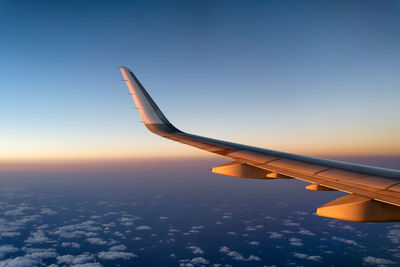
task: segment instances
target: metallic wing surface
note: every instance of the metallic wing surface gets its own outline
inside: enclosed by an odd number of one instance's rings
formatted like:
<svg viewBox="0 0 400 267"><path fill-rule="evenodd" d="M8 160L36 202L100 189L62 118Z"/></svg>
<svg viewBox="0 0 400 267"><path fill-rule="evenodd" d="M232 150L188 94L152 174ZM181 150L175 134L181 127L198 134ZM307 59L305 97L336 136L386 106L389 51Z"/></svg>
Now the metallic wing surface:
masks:
<svg viewBox="0 0 400 267"><path fill-rule="evenodd" d="M172 140L232 159L231 162L213 168L214 173L244 178L259 179L288 179L293 178L302 180L311 183L305 189L320 191L340 190L349 194L332 201L318 208L317 215L349 221L370 222L400 221L400 170L395 170L354 164L294 154L233 143L200 136L183 132L172 125L164 115L133 73L127 67L119 67L122 73L141 117L146 127L153 133Z"/></svg>

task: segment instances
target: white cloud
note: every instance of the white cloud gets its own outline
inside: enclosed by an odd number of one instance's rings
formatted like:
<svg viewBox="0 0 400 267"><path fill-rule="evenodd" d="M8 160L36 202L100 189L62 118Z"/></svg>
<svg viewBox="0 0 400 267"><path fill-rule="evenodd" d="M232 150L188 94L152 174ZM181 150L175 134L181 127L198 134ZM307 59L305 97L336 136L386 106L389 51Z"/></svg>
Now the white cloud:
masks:
<svg viewBox="0 0 400 267"><path fill-rule="evenodd" d="M227 247L225 246L224 246L220 248L220 252L227 253L231 250Z"/></svg>
<svg viewBox="0 0 400 267"><path fill-rule="evenodd" d="M236 251L231 251L226 254L231 257L235 260L240 261L245 261L245 257L244 259L243 255Z"/></svg>
<svg viewBox="0 0 400 267"><path fill-rule="evenodd" d="M48 252L55 252L55 249L53 248L46 249L40 248L24 247L23 246L22 250L29 254L35 253Z"/></svg>
<svg viewBox="0 0 400 267"><path fill-rule="evenodd" d="M300 226L300 224L298 223L296 223L290 220L284 220L284 225L287 226Z"/></svg>
<svg viewBox="0 0 400 267"><path fill-rule="evenodd" d="M117 244L119 242L115 240L110 240L108 243L108 245L112 246L113 245Z"/></svg>
<svg viewBox="0 0 400 267"><path fill-rule="evenodd" d="M115 245L117 246L110 247L109 250L112 251L123 251L127 249L128 248L124 245Z"/></svg>
<svg viewBox="0 0 400 267"><path fill-rule="evenodd" d="M41 259L50 258L56 257L57 255L54 249L46 249L28 248L23 249L29 253L23 256L5 260L4 261L0 261L0 267L27 267L39 265L41 263Z"/></svg>
<svg viewBox="0 0 400 267"><path fill-rule="evenodd" d="M162 220L166 220L169 218L165 216L161 216L157 219Z"/></svg>
<svg viewBox="0 0 400 267"><path fill-rule="evenodd" d="M298 238L291 238L289 239L290 245L299 247L302 246L303 246L302 239Z"/></svg>
<svg viewBox="0 0 400 267"><path fill-rule="evenodd" d="M333 235L332 240L338 241L343 243L352 245L357 246L358 244L357 242L353 240L349 240L347 239L341 238L334 236Z"/></svg>
<svg viewBox="0 0 400 267"><path fill-rule="evenodd" d="M40 261L37 259L32 258L23 256L24 257L17 257L12 259L8 259L3 261L0 261L0 267L29 267L38 265Z"/></svg>
<svg viewBox="0 0 400 267"><path fill-rule="evenodd" d="M118 231L116 231L112 234L114 235L122 238L125 238L125 235L122 233Z"/></svg>
<svg viewBox="0 0 400 267"><path fill-rule="evenodd" d="M41 214L51 215L55 215L57 212L49 208L42 208L41 210Z"/></svg>
<svg viewBox="0 0 400 267"><path fill-rule="evenodd" d="M128 226L126 227L134 225L134 222L121 222L120 224L124 226Z"/></svg>
<svg viewBox="0 0 400 267"><path fill-rule="evenodd" d="M48 258L52 258L57 256L57 253L56 253L54 248L47 249L31 248L23 248L25 251L29 253L30 254L27 254L23 257L29 257L37 259Z"/></svg>
<svg viewBox="0 0 400 267"><path fill-rule="evenodd" d="M259 245L259 242L257 241L253 241L248 244L252 245L257 246Z"/></svg>
<svg viewBox="0 0 400 267"><path fill-rule="evenodd" d="M5 237L16 237L22 235L18 232L2 232L1 231L0 236Z"/></svg>
<svg viewBox="0 0 400 267"><path fill-rule="evenodd" d="M7 254L14 253L18 251L19 251L19 249L11 245L1 245L0 248L0 258L2 258Z"/></svg>
<svg viewBox="0 0 400 267"><path fill-rule="evenodd" d="M190 247L186 247L191 250L193 254L204 254L204 252L200 247L194 246L188 246Z"/></svg>
<svg viewBox="0 0 400 267"><path fill-rule="evenodd" d="M388 234L387 233L387 238L389 238L391 242L395 244L399 244L400 242L400 230L390 230Z"/></svg>
<svg viewBox="0 0 400 267"><path fill-rule="evenodd" d="M78 238L83 236L88 237L92 237L98 235L97 231L98 232L102 231L102 228L96 225L98 223L92 220L90 220L81 223L59 227L53 232L53 234L58 235L63 238Z"/></svg>
<svg viewBox="0 0 400 267"><path fill-rule="evenodd" d="M140 218L132 215L126 215L122 217L119 220L121 225L125 226L129 226L133 225L135 220L139 219Z"/></svg>
<svg viewBox="0 0 400 267"><path fill-rule="evenodd" d="M80 248L80 244L75 242L62 242L61 247L70 247L79 249Z"/></svg>
<svg viewBox="0 0 400 267"><path fill-rule="evenodd" d="M233 259L237 261L259 261L262 259L256 256L252 255L251 255L247 258L246 259L243 255L236 251L231 251L228 247L224 246L222 247L221 247L219 251L223 253L227 254L227 256L229 256Z"/></svg>
<svg viewBox="0 0 400 267"><path fill-rule="evenodd" d="M303 228L301 228L298 232L299 234L304 235L315 236L315 234L310 231Z"/></svg>
<svg viewBox="0 0 400 267"><path fill-rule="evenodd" d="M118 220L121 222L133 221L139 219L139 217L133 216L123 216Z"/></svg>
<svg viewBox="0 0 400 267"><path fill-rule="evenodd" d="M282 238L283 235L279 233L275 232L269 232L270 234L269 238L278 239Z"/></svg>
<svg viewBox="0 0 400 267"><path fill-rule="evenodd" d="M16 208L14 208L10 210L4 212L4 215L10 216L14 216L23 215L26 210L32 210L35 208L30 207L23 203L24 204L22 204Z"/></svg>
<svg viewBox="0 0 400 267"><path fill-rule="evenodd" d="M363 260L366 263L373 265L383 266L391 264L396 264L396 263L392 261L387 259L379 258L371 256L370 256L363 258Z"/></svg>
<svg viewBox="0 0 400 267"><path fill-rule="evenodd" d="M97 254L100 259L106 260L110 260L123 259L125 260L133 258L138 256L133 253L128 252L114 251L103 251Z"/></svg>
<svg viewBox="0 0 400 267"><path fill-rule="evenodd" d="M195 257L197 258L193 258L191 261L191 263L196 264L209 264L209 261L206 259L202 257Z"/></svg>
<svg viewBox="0 0 400 267"><path fill-rule="evenodd" d="M41 217L40 216L35 214L36 215L29 215L25 216L21 219L17 220L17 223L21 223L24 224L32 222L37 220Z"/></svg>
<svg viewBox="0 0 400 267"><path fill-rule="evenodd" d="M355 230L352 226L348 225L344 225L343 224L342 229L347 230L354 231Z"/></svg>
<svg viewBox="0 0 400 267"><path fill-rule="evenodd" d="M194 267L194 264L191 263L190 260L186 259L181 259L180 261L179 259L180 265L178 266L183 267Z"/></svg>
<svg viewBox="0 0 400 267"><path fill-rule="evenodd" d="M30 238L29 236L27 240L25 240L26 243L35 244L48 243L52 241L47 237L45 235L43 231L39 230L36 232L32 232Z"/></svg>
<svg viewBox="0 0 400 267"><path fill-rule="evenodd" d="M77 231L62 233L61 232L60 237L70 239L74 238L87 237L94 237L98 235L98 233L94 232L87 232L79 230Z"/></svg>
<svg viewBox="0 0 400 267"><path fill-rule="evenodd" d="M92 244L97 245L103 245L107 244L107 242L100 238L94 237L92 238L87 238L86 241Z"/></svg>
<svg viewBox="0 0 400 267"><path fill-rule="evenodd" d="M261 258L257 257L259 256L250 255L247 260L248 261L261 261Z"/></svg>
<svg viewBox="0 0 400 267"><path fill-rule="evenodd" d="M44 224L42 225L37 227L36 229L39 230L47 229L49 226L48 224Z"/></svg>
<svg viewBox="0 0 400 267"><path fill-rule="evenodd" d="M304 259L314 261L318 261L322 260L322 257L321 256L313 255L309 255L301 253L293 253L294 257L301 258L299 259Z"/></svg>
<svg viewBox="0 0 400 267"><path fill-rule="evenodd" d="M102 224L102 226L106 228L115 227L116 225L116 223L114 222L109 222L111 223Z"/></svg>
<svg viewBox="0 0 400 267"><path fill-rule="evenodd" d="M140 226L136 227L136 230L149 230L153 229L149 226Z"/></svg>
<svg viewBox="0 0 400 267"><path fill-rule="evenodd" d="M85 253L78 255L67 255L57 256L57 263L60 264L75 265L89 263L87 262L92 261L94 260L94 256L86 252L87 253Z"/></svg>
<svg viewBox="0 0 400 267"><path fill-rule="evenodd" d="M190 260L188 259L183 259L179 260L180 264L181 267L193 267L195 265L201 265L203 266L209 264L209 261L206 259L202 257L197 257Z"/></svg>

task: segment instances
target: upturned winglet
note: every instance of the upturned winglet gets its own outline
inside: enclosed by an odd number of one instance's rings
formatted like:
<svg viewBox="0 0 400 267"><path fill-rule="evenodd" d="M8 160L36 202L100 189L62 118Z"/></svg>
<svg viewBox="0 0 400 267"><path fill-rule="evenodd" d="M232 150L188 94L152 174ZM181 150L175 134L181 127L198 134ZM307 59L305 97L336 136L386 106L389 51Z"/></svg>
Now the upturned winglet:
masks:
<svg viewBox="0 0 400 267"><path fill-rule="evenodd" d="M131 70L125 67L119 66L120 69L128 87L131 95L139 112L141 118L147 128L154 133L160 135L175 133L180 131L171 124L150 96Z"/></svg>

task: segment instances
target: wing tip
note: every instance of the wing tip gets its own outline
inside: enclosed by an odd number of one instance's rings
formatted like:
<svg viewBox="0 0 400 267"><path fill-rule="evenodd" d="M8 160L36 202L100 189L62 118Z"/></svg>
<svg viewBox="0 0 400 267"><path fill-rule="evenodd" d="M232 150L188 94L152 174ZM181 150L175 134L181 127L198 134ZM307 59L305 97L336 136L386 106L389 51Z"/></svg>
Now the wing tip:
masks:
<svg viewBox="0 0 400 267"><path fill-rule="evenodd" d="M115 67L121 69L119 70L124 69L128 71L131 72L131 70L127 67L120 65Z"/></svg>

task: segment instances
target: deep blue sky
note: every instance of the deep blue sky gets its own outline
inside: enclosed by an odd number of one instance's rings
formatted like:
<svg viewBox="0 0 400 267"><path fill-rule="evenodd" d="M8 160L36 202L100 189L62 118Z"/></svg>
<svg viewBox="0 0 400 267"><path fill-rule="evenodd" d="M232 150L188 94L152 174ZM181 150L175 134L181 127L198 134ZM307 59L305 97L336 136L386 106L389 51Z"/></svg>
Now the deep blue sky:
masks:
<svg viewBox="0 0 400 267"><path fill-rule="evenodd" d="M299 153L314 154L399 154L400 74L400 5L398 1L1 1L0 6L0 115L0 160L97 157L112 157L170 155L204 155L197 151L151 136L142 126L116 65L125 65L132 69L172 122L184 130L222 139Z"/></svg>

